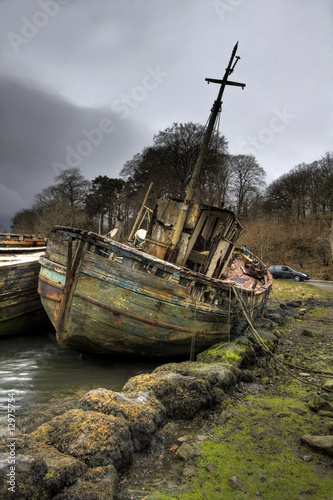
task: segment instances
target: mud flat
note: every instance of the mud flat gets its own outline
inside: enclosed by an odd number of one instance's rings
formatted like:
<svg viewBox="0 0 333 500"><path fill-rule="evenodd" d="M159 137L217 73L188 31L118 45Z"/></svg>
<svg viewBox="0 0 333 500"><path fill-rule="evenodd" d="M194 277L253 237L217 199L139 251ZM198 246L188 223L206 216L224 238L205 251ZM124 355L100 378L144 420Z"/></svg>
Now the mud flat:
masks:
<svg viewBox="0 0 333 500"><path fill-rule="evenodd" d="M76 407L40 426L30 434L9 436L0 444L0 497L6 499L112 499L123 500L136 499L265 498L270 499L291 498L330 499L333 487L332 466L332 434L333 410L331 386L333 331L333 311L330 303L292 301L266 311L264 318L235 342L228 344L219 344L199 355L196 362L169 363L156 368L152 373L132 377L119 393L102 388L92 389L80 399Z"/></svg>

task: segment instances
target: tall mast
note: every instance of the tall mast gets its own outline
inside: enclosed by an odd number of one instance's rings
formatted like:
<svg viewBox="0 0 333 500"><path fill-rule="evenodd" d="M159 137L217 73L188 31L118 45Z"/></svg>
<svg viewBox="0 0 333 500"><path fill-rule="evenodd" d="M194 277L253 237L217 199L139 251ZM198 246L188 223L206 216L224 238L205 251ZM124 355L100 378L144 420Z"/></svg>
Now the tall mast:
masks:
<svg viewBox="0 0 333 500"><path fill-rule="evenodd" d="M236 55L238 44L237 42L232 52L229 63L226 69L222 80L208 78L204 79L209 83L220 83L220 88L217 98L214 102L207 127L205 132L203 141L192 175L185 197L182 207L181 213L178 219L170 246L168 250L166 259L170 261L174 261L177 255L176 251L185 223L189 207L193 197L195 187L199 177L204 161L205 156L212 136L218 114L220 112L223 93L226 85L237 86L244 88L245 84L236 82L228 81L228 77L233 71L240 57Z"/></svg>

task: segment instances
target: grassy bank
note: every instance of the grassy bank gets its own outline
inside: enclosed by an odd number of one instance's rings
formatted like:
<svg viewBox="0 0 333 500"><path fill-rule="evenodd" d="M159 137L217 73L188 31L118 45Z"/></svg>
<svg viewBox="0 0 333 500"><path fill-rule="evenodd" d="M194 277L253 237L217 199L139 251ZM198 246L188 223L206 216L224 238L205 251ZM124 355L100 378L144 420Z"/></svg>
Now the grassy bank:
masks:
<svg viewBox="0 0 333 500"><path fill-rule="evenodd" d="M268 302L268 306L272 307L279 302L294 300L303 300L301 301L312 299L320 301L326 301L333 300L333 294L326 291L315 285L305 282L297 282L286 280L274 280L273 289Z"/></svg>

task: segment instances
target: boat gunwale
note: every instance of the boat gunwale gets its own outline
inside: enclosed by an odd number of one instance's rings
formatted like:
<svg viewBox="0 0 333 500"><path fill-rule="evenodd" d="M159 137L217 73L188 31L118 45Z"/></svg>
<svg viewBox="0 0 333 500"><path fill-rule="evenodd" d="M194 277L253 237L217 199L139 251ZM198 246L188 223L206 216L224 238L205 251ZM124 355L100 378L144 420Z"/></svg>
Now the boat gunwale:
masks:
<svg viewBox="0 0 333 500"><path fill-rule="evenodd" d="M36 254L31 254L16 256L18 255L9 255L5 257L0 254L0 269L4 268L5 270L9 267L18 267L16 268L28 267L36 262L37 266L40 258L44 255L44 252L36 252Z"/></svg>
<svg viewBox="0 0 333 500"><path fill-rule="evenodd" d="M55 226L51 233L62 233L76 239L86 241L93 245L108 248L110 251L118 254L121 253L126 257L137 261L155 266L159 266L165 271L178 277L188 280L194 280L198 283L206 286L208 285L218 289L229 290L230 286L236 287L244 292L254 295L260 295L270 290L273 282L268 272L268 281L255 289L245 287L238 283L232 280L212 278L193 270L173 264L153 256L142 251L111 239L105 238L99 234L88 231L60 226ZM41 265L45 262L45 256L40 259ZM54 262L54 265L61 266L60 264ZM88 252L93 256L93 252ZM67 266L62 266L65 270ZM54 261L47 259L52 263Z"/></svg>

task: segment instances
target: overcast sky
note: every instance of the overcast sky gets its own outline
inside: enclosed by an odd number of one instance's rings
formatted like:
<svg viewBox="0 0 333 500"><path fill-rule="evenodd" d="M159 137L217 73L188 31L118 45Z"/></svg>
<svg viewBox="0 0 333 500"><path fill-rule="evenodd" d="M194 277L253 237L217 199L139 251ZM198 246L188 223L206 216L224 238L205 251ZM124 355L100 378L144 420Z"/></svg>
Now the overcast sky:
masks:
<svg viewBox="0 0 333 500"><path fill-rule="evenodd" d="M246 84L246 88L226 87L220 131L228 140L230 154L254 154L266 172L268 184L302 162L311 163L333 149L333 0L0 0L1 49L0 94L0 224L9 230L10 219L18 210L30 207L36 194L52 183L62 169L77 166L86 178L92 179L99 175L117 177L125 162L152 143L154 135L174 123L192 122L205 124L219 86L205 83L205 77L222 78L235 43L239 41L238 54L241 58L231 79Z"/></svg>

